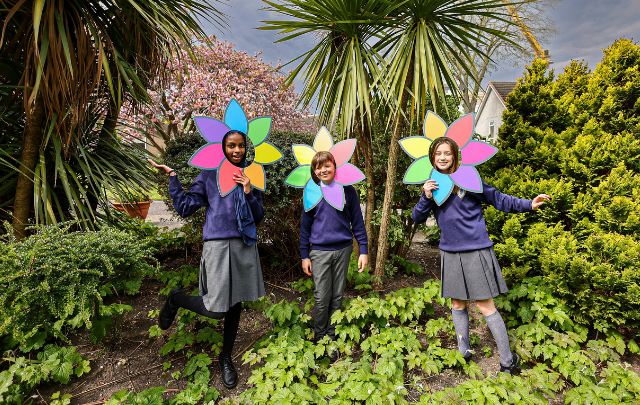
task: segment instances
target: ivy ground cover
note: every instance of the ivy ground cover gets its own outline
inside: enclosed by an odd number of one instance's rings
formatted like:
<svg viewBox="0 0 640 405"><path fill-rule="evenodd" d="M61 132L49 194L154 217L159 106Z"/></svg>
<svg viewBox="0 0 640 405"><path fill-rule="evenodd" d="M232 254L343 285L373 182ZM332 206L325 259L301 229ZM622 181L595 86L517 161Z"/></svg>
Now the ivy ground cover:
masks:
<svg viewBox="0 0 640 405"><path fill-rule="evenodd" d="M326 347L312 345L310 339L312 305L310 280L267 284L268 298L243 311L239 337L234 350L241 383L232 391L221 386L215 360L221 344L221 323L201 319L189 313L181 313L177 324L163 335L156 327L157 311L170 287L180 286L186 291L196 290L198 254L181 254L163 258L163 268L157 277L144 280L138 296L110 295L106 301L131 306L132 310L119 317L100 343L94 344L82 333L72 333L68 357L71 370L66 383L51 371L27 390L32 395L41 394L48 402L69 400L78 403L99 402L103 397L113 404L124 403L279 403L589 403L590 398L610 398L605 403L635 403L639 394L635 391L639 361L633 353L637 348L628 337L612 334L595 336L569 320L564 311L535 278L512 288L508 302L498 302L509 319L515 349L527 359L527 368L519 377L497 376L498 355L488 328L482 324L480 315L472 311L472 339L475 361L467 366L457 352L447 303L440 299L438 282L431 273L438 274L436 250L417 243L408 257L423 264L423 269L412 268L409 276L401 266L394 279L388 280L385 295L370 294L367 277L351 272L345 310L336 316L340 338L336 344L325 342L329 348L337 347L342 354L336 363L330 364L323 354ZM13 376L25 369L26 359L11 363ZM50 357L55 361L59 349L47 348ZM33 376L39 370L28 369Z"/></svg>

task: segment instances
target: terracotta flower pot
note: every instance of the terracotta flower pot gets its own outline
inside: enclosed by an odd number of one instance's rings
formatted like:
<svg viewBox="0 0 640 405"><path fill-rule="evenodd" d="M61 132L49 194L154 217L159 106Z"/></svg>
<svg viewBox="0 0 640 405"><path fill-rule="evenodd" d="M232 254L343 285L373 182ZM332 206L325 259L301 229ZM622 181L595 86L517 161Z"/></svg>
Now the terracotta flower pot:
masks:
<svg viewBox="0 0 640 405"><path fill-rule="evenodd" d="M113 202L113 207L117 210L128 213L132 218L136 218L144 220L146 218L152 201L145 201L132 203L120 202Z"/></svg>

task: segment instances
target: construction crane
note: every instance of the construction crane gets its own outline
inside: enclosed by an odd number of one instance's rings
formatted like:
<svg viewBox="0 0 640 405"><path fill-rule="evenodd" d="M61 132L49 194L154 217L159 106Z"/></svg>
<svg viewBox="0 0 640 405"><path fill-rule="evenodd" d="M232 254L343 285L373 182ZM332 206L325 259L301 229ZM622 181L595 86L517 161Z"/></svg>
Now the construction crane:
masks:
<svg viewBox="0 0 640 405"><path fill-rule="evenodd" d="M548 49L544 49L540 46L535 37L530 29L519 16L514 6L510 2L509 0L502 0L505 5L505 7L511 16L514 21L519 27L525 37L533 49L536 57L545 61L547 65L554 62L550 60L550 54Z"/></svg>

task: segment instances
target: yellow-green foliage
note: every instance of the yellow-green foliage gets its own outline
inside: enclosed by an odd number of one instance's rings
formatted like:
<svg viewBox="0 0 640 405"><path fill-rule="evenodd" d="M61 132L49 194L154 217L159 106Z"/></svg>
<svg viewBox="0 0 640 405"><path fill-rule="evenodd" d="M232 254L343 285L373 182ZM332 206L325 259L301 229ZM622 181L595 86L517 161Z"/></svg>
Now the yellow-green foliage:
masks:
<svg viewBox="0 0 640 405"><path fill-rule="evenodd" d="M507 100L508 109L503 116L504 122L499 133L499 154L481 167L485 180L507 194L530 198L542 192L553 197L543 209L533 214L509 215L488 207L485 215L488 229L496 245L496 253L510 282L519 281L526 277L543 276L555 295L565 301L572 317L579 322L603 327L619 325L635 328L640 324L640 176L640 46L628 40L620 39L604 51L604 59L592 73L582 62L572 62L555 81L553 72L547 73L542 63L534 62Z"/></svg>

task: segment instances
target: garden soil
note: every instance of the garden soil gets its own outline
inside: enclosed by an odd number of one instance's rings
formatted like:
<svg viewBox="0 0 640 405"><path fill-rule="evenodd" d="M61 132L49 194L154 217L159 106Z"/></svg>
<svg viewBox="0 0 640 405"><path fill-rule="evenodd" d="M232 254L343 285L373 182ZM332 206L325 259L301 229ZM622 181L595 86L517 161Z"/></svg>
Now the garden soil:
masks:
<svg viewBox="0 0 640 405"><path fill-rule="evenodd" d="M133 310L118 319L103 341L98 344L92 344L87 331L76 332L71 335L71 344L77 346L77 351L90 359L91 372L78 379L72 379L68 385L53 384L39 387L34 393L34 403L43 403L56 392L73 394L71 404L101 404L119 390L132 390L138 392L156 386L168 386L164 396L166 400L186 388L186 380L173 381L172 373L184 370L187 361L186 354L190 351L196 354L210 350L206 344L194 344L177 353L161 356L160 351L176 328L175 324L159 337L149 338L149 328L157 323L157 319L149 318L149 311L162 308L166 296L158 293L165 285L154 279L148 279L143 284L139 294L134 296L112 295L105 300L108 305L115 302L132 306ZM234 360L239 376L239 383L235 389L229 390L222 386L216 360L211 366L211 383L222 394L221 398L236 396L251 387L246 383L251 375L251 366L242 364L241 356L272 328L270 322L260 311L244 309L241 318L238 335L233 352ZM407 257L410 261L423 265L424 275L406 275L398 272L393 279L385 279L384 294L408 287L422 287L424 281L440 277L440 263L439 250L418 239L413 245ZM482 350L477 350L473 360L482 368L484 374L496 373L499 368L499 358L496 346L488 327L480 321L482 316L472 301L468 311L475 320L471 325L471 331L480 337L480 347L490 347L491 353L488 358ZM276 275L263 265L265 272L265 287L274 304L283 300L292 301L302 298L303 302L307 298L290 287L292 283L305 275L291 271ZM438 375L424 376L416 369L408 372L405 382L413 381L414 375L424 378L423 382L430 390L439 391L449 387L454 387L468 379L460 369L445 370ZM180 269L184 265L199 266L200 256L198 251L188 252L181 251L161 258L160 263L164 270ZM628 356L622 360L630 363L634 372L640 373L640 359L636 356ZM436 317L450 317L450 309L434 304ZM420 392L408 386L407 400L411 402L420 400ZM443 346L452 349L457 348L454 339L442 338ZM353 298L363 293L348 287L344 298ZM556 400L549 398L551 404L564 404L560 395ZM165 371L163 366L164 362L171 362L171 367ZM214 329L222 334L223 322ZM191 327L195 330L206 325L197 323ZM191 291L198 287L195 283L184 290Z"/></svg>

